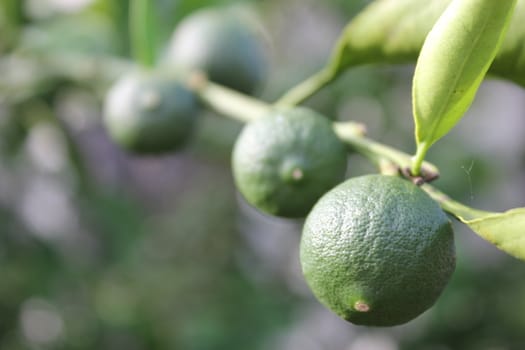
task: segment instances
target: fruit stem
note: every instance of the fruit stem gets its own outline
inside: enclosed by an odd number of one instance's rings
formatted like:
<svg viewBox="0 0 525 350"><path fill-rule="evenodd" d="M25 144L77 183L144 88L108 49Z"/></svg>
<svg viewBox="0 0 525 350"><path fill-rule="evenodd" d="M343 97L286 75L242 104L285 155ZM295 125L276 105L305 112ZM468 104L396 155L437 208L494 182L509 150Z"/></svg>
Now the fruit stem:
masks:
<svg viewBox="0 0 525 350"><path fill-rule="evenodd" d="M420 174L422 165L427 152L429 148L427 144L428 143L423 142L422 143L418 143L416 154L414 156L411 165L411 171L410 169L411 174L415 176L419 176Z"/></svg>
<svg viewBox="0 0 525 350"><path fill-rule="evenodd" d="M132 52L134 59L146 67L152 67L155 62L155 43L156 34L155 21L154 0L132 0L130 4L129 13L129 26Z"/></svg>
<svg viewBox="0 0 525 350"><path fill-rule="evenodd" d="M189 77L187 84L188 88L197 94L204 103L217 112L223 115L237 120L243 122L248 122L261 117L270 113L272 109L272 106L260 100L248 96L223 86L214 83L208 80L206 76L200 72L194 72Z"/></svg>
<svg viewBox="0 0 525 350"><path fill-rule="evenodd" d="M434 200L438 202L443 209L456 217L462 221L467 220L471 220L482 217L495 214L491 212L471 208L463 204L452 199L447 195L428 184L425 184L420 187L431 196Z"/></svg>
<svg viewBox="0 0 525 350"><path fill-rule="evenodd" d="M187 84L188 88L197 94L204 103L217 112L223 115L237 120L243 122L249 122L270 113L273 106L261 101L220 85L210 82L205 75L199 72L193 72L187 80ZM379 166L384 159L395 164L402 173L406 174L412 163L412 157L408 154L365 137L365 129L362 123L351 122L334 122L334 130L340 139L358 152L364 155ZM429 181L437 177L439 173L437 167L427 162L422 162L422 178Z"/></svg>
<svg viewBox="0 0 525 350"><path fill-rule="evenodd" d="M408 154L386 145L377 142L364 136L355 129L355 122L336 122L334 125L334 129L339 138L349 145L358 152L364 155L371 160L376 163L376 165L381 166L383 160L387 160L397 165L402 173L406 173L406 169L409 169L412 164L412 156ZM423 178L429 181L437 177L439 173L439 171L435 165L427 162L422 162L421 167L422 167L421 171Z"/></svg>
<svg viewBox="0 0 525 350"><path fill-rule="evenodd" d="M286 92L275 104L278 106L294 106L298 105L310 97L315 93L330 83L335 77L335 76L330 68L326 67L316 73L300 83Z"/></svg>

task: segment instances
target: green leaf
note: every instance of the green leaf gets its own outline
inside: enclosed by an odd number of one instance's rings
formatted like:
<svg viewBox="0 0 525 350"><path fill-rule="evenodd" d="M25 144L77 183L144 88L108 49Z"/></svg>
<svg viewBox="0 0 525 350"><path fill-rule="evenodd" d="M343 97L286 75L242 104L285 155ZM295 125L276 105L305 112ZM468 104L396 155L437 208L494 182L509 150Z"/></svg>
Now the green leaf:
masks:
<svg viewBox="0 0 525 350"><path fill-rule="evenodd" d="M367 7L348 23L337 43L328 66L334 75L350 67L363 64L384 62L391 63L414 62L427 34L437 19L451 0L432 0L428 1L414 0L376 0Z"/></svg>
<svg viewBox="0 0 525 350"><path fill-rule="evenodd" d="M470 228L488 241L492 243L502 250L520 259L525 260L525 208L517 208L501 213L497 213L470 220L460 220L469 226Z"/></svg>
<svg viewBox="0 0 525 350"><path fill-rule="evenodd" d="M480 85L502 42L517 0L453 0L437 21L425 40L416 65L413 83L413 110L417 151L412 172L417 175L425 155L430 146L450 131L463 116L471 104Z"/></svg>
<svg viewBox="0 0 525 350"><path fill-rule="evenodd" d="M374 63L387 63L391 64L415 62L426 37L451 0L375 0L348 23L337 43L327 68L332 72L333 78L348 68L360 65ZM503 43L488 73L513 81L525 87L525 32L523 25L525 21L525 0L518 0L515 12Z"/></svg>
<svg viewBox="0 0 525 350"><path fill-rule="evenodd" d="M481 237L507 253L521 260L525 260L525 208L517 208L501 213L483 211L471 208L453 200L433 187L427 184L422 186L425 191L440 204L443 209L453 215L460 221L468 226Z"/></svg>
<svg viewBox="0 0 525 350"><path fill-rule="evenodd" d="M297 105L331 82L348 68L364 64L385 62L390 63L398 63L415 61L426 36L432 25L445 8L450 0L432 0L428 1L414 0L376 0L359 13L345 28L337 42L327 65L320 71L290 90L280 98L277 104L290 106Z"/></svg>
<svg viewBox="0 0 525 350"><path fill-rule="evenodd" d="M285 105L297 105L337 78L347 69L366 64L388 63L388 64L411 63L416 61L425 39L434 24L445 9L452 0L375 0L348 23L336 44L328 63L322 70L289 91L278 102ZM522 26L525 21L525 0L518 0L516 10L503 43L489 70L489 74L506 79L525 87L525 31Z"/></svg>

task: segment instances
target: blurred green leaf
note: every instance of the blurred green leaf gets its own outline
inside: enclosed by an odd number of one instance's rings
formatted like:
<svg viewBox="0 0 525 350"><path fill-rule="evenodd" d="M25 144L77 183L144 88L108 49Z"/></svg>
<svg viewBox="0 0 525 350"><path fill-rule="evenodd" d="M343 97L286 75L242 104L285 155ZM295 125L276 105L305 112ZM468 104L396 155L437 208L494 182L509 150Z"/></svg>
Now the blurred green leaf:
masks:
<svg viewBox="0 0 525 350"><path fill-rule="evenodd" d="M69 16L58 17L50 20L26 26L22 32L18 47L18 51L27 51L32 53L43 54L78 53L93 55L106 54L116 54L120 45L114 29L110 21L104 16L98 14L86 12Z"/></svg>
<svg viewBox="0 0 525 350"><path fill-rule="evenodd" d="M396 63L414 61L424 41L426 35L451 0L432 0L428 1L410 0L375 0L367 7L348 23L339 39L329 64L330 69L333 74L337 74L350 67L362 64L381 62Z"/></svg>
<svg viewBox="0 0 525 350"><path fill-rule="evenodd" d="M2 0L0 3L0 53L9 48L15 43L21 27L23 19L23 2L18 0Z"/></svg>
<svg viewBox="0 0 525 350"><path fill-rule="evenodd" d="M373 63L404 63L415 62L426 36L451 0L431 0L427 1L413 0L375 0L348 23L337 43L327 68L334 78L343 71L354 66ZM515 12L510 24L507 35L488 73L508 79L525 87L525 32L522 27L525 20L525 0L518 0Z"/></svg>

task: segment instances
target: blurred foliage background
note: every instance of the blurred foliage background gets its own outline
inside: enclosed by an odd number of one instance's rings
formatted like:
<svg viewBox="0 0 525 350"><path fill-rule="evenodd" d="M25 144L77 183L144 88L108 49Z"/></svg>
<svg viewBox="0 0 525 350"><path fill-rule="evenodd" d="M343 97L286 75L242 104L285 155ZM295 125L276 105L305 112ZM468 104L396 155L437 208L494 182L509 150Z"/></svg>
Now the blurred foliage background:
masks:
<svg viewBox="0 0 525 350"><path fill-rule="evenodd" d="M409 324L389 329L360 328L344 322L319 305L302 280L297 254L301 222L271 219L250 209L235 192L229 166L231 147L241 126L207 111L191 144L180 153L156 157L139 157L124 153L111 143L100 122L103 97L110 83L123 72L122 60L129 60L128 0L0 0L0 349L12 350L33 349L171 349L194 350L221 349L346 350L449 349L504 350L525 348L525 264L509 257L456 223L458 267L451 283L434 308ZM436 185L457 199L482 209L501 210L525 205L525 91L501 80L485 82L474 106L458 127L432 150L429 157L443 172ZM341 28L367 1L266 0L241 2L258 16L266 33L272 69L259 96L269 102L323 65ZM311 107L337 119L354 119L368 124L370 136L411 153L414 149L410 94L412 66L371 66L352 70L306 103ZM179 21L194 10L208 6L232 6L233 0L158 0L159 53ZM362 157L350 154L348 177L375 171Z"/></svg>

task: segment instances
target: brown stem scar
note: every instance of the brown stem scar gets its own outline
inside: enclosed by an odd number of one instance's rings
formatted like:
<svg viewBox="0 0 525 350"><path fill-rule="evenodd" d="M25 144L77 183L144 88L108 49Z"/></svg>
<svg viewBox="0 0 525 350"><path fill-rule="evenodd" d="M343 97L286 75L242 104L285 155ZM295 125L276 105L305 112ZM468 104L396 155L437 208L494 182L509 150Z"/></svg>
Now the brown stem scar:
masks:
<svg viewBox="0 0 525 350"><path fill-rule="evenodd" d="M298 168L297 168L292 171L292 178L295 180L301 180L304 176L304 174L302 170Z"/></svg>
<svg viewBox="0 0 525 350"><path fill-rule="evenodd" d="M370 306L369 305L362 301L358 301L354 303L354 309L359 312L367 312L370 310Z"/></svg>
<svg viewBox="0 0 525 350"><path fill-rule="evenodd" d="M413 182L416 186L421 186L426 183L429 183L435 180L439 177L439 173L436 173L423 168L421 170L421 174L417 176L416 176L411 173L411 169L407 167L408 168L404 168L400 169L401 174L406 178Z"/></svg>

